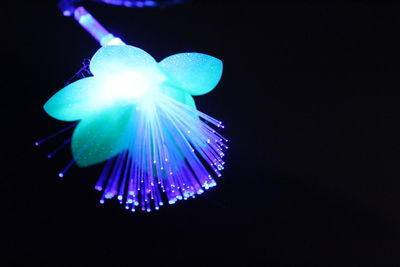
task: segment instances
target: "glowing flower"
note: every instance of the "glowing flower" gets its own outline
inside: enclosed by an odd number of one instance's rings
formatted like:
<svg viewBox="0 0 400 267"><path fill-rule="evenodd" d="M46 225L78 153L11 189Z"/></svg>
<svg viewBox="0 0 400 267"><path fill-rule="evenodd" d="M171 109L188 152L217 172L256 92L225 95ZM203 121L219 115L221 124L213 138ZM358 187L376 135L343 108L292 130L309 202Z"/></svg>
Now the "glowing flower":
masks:
<svg viewBox="0 0 400 267"><path fill-rule="evenodd" d="M44 106L45 111L54 118L65 121L79 121L72 137L72 152L74 159L79 166L88 166L108 160L98 183L96 189L104 192L101 202L116 195L121 203L125 203L126 208L133 210L140 205L142 209L150 211L153 205L157 210L163 202L160 190L165 192L169 203L173 204L177 200L191 197L216 184L206 168L213 169L218 176L223 166L222 158L226 140L210 127L209 123L222 127L220 122L196 110L192 95L202 95L212 90L220 80L222 73L222 62L214 57L198 53L183 53L168 57L158 63L146 52L136 47L125 45L113 45L100 48L90 61L90 70L93 76L87 77L68 85L50 98Z"/></svg>

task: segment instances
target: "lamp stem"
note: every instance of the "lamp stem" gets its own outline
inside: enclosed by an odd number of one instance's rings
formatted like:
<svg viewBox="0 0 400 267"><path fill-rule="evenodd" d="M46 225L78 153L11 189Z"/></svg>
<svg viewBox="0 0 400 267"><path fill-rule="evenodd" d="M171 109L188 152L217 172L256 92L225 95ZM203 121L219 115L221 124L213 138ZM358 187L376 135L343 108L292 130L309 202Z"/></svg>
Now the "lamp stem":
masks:
<svg viewBox="0 0 400 267"><path fill-rule="evenodd" d="M110 45L126 45L120 38L116 37L103 27L83 6L78 6L74 11L74 17L77 22L89 33L103 46Z"/></svg>

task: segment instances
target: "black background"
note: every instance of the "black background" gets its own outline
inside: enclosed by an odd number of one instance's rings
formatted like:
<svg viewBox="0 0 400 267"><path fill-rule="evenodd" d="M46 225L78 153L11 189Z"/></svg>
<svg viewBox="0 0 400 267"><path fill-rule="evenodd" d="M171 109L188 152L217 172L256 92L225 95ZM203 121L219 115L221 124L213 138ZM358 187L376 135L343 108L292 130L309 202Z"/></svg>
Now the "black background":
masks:
<svg viewBox="0 0 400 267"><path fill-rule="evenodd" d="M158 60L175 53L190 51L202 52L220 58L224 63L224 75L218 87L209 94L196 98L199 109L225 122L224 135L230 139L226 169L216 188L195 199L167 206L154 213L129 213L113 200L101 206L98 202L100 195L93 187L101 170L101 166L80 169L74 166L63 180L56 175L72 159L68 148L53 159L47 159L46 155L71 133L37 148L34 142L68 125L46 116L41 106L79 69L84 58L90 58L99 46L73 19L64 17L57 9L56 1L10 1L2 7L2 41L3 63L8 67L2 74L2 90L3 128L1 191L3 210L2 240L7 246L0 261L11 263L123 263L135 266L152 265L190 265L196 263L203 266L240 264L246 266L256 265L381 266L388 264L400 266L400 239L399 118L399 52L400 6L392 3L356 2L339 3L295 2L211 1L196 1L166 9L133 9L90 3L84 5L104 26L130 44L143 48Z"/></svg>

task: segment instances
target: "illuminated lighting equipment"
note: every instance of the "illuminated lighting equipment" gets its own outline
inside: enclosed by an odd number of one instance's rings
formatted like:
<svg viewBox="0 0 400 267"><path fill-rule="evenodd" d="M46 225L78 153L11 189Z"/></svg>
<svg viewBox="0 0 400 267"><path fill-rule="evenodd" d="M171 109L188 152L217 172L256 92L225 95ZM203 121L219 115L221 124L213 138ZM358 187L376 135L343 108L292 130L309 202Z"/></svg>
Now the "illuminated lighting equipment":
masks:
<svg viewBox="0 0 400 267"><path fill-rule="evenodd" d="M35 143L37 146L50 138L75 126L72 138L68 139L52 152L48 154L49 159L71 142L73 160L58 174L61 179L75 162L81 168L103 162L107 162L94 189L104 192L99 202L116 197L125 208L132 211L139 209L146 211L157 210L166 202L170 204L195 196L216 185L213 175L219 177L224 167L223 158L227 140L216 132L215 128L224 128L221 122L197 110L192 95L202 95L211 91L218 83L222 74L222 63L219 59L200 53L183 53L170 56L159 62L142 49L125 44L121 39L111 34L88 12L82 7L77 7L74 11L74 19L103 46L93 55L89 65L91 76L80 79L66 86L49 99L44 106L45 111L53 118L64 121L75 121L74 124L49 137Z"/></svg>

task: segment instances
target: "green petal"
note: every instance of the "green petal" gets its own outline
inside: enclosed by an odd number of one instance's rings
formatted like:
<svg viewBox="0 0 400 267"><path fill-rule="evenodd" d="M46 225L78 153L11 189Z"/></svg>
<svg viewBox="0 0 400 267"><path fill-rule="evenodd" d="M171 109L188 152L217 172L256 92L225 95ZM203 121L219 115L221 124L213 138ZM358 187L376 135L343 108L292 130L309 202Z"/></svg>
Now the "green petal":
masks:
<svg viewBox="0 0 400 267"><path fill-rule="evenodd" d="M100 109L104 108L106 99L100 99L102 95L99 91L99 88L102 88L99 81L93 77L87 77L70 84L59 91L48 100L44 105L44 109L48 114L56 119L66 121L71 121L78 120L91 113L96 112Z"/></svg>
<svg viewBox="0 0 400 267"><path fill-rule="evenodd" d="M114 73L120 73L128 70L136 70L142 68L146 68L156 66L157 62L155 61L153 57L143 50L139 48L133 46L125 45L112 45L110 46L105 46L99 49L92 58L90 62L90 70L94 76L101 75L108 75Z"/></svg>
<svg viewBox="0 0 400 267"><path fill-rule="evenodd" d="M134 117L135 117L136 108L133 104L106 110L85 118L79 123L74 132L72 138L72 150L73 156L77 164L82 167L96 164L111 158L130 146L132 145L131 141L135 139L136 126Z"/></svg>
<svg viewBox="0 0 400 267"><path fill-rule="evenodd" d="M182 53L170 56L161 61L159 64L169 76L173 83L193 95L200 95L208 93L217 85L221 78L223 66L222 61L214 57L205 54L197 53Z"/></svg>
<svg viewBox="0 0 400 267"><path fill-rule="evenodd" d="M193 95L191 95L187 93L185 93L185 98L184 103L190 107L196 110L197 109L196 106L195 102L192 96Z"/></svg>
<svg viewBox="0 0 400 267"><path fill-rule="evenodd" d="M196 106L193 97L188 93L187 92L177 88L165 85L164 85L161 90L162 93L184 104L185 104L194 109L196 109Z"/></svg>

